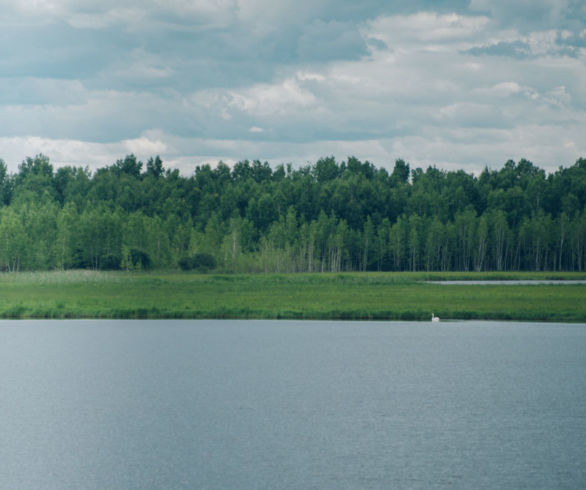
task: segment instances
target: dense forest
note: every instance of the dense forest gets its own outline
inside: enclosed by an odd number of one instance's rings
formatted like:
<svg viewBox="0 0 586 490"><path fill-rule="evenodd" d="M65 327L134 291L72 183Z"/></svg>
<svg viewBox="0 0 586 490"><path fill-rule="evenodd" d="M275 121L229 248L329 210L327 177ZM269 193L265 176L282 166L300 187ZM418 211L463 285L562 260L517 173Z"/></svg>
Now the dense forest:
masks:
<svg viewBox="0 0 586 490"><path fill-rule="evenodd" d="M183 176L176 170L165 169L160 157L151 158L144 164L132 155L94 172L82 167L54 167L45 155L26 158L12 175L0 159L0 269L6 271L68 269L74 268L119 269L176 268L230 272L290 272L380 270L459 270L585 270L586 263L586 159L581 158L573 165L548 174L527 160L506 162L500 170L486 169L478 176L461 171L413 168L401 159L396 161L392 173L352 157L341 163L330 157L299 168L281 164L273 169L268 163L241 161L231 167L221 162L216 167L197 166L192 176Z"/></svg>

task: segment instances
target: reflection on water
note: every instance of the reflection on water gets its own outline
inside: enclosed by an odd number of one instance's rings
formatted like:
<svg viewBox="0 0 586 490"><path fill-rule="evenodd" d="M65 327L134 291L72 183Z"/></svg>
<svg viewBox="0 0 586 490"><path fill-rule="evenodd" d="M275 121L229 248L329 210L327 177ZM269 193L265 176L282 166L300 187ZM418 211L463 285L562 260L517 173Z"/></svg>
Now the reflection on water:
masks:
<svg viewBox="0 0 586 490"><path fill-rule="evenodd" d="M18 489L238 489L477 488L586 488L586 468L583 463L586 437L586 325L477 322L408 323L241 321L0 321L0 487Z"/></svg>

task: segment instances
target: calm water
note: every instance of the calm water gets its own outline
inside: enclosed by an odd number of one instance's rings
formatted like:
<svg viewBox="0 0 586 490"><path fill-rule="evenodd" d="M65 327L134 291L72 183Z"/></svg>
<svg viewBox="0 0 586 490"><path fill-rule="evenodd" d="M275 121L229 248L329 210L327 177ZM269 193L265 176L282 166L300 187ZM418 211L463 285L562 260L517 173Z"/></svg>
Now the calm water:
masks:
<svg viewBox="0 0 586 490"><path fill-rule="evenodd" d="M426 281L426 283L444 285L460 285L464 286L475 285L509 285L513 286L518 285L582 285L586 284L586 280L445 280L443 281Z"/></svg>
<svg viewBox="0 0 586 490"><path fill-rule="evenodd" d="M359 489L502 488L519 489L586 488L586 325L499 323L490 322L412 323L205 321L0 321L0 489Z"/></svg>

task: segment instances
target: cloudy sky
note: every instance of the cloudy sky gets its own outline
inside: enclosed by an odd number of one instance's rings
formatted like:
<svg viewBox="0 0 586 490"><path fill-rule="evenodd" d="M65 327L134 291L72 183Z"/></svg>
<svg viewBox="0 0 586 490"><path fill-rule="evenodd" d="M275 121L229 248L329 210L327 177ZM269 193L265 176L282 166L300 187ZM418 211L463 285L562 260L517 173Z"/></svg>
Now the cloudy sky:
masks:
<svg viewBox="0 0 586 490"><path fill-rule="evenodd" d="M476 171L486 165L497 170L508 159L527 158L546 170L572 165L579 156L586 156L586 2L579 0L259 0L0 0L0 156L14 172L22 158L44 152L56 166L67 164L95 167L107 165L131 152L143 159L159 154L167 166L191 175L196 164L256 159L301 165L330 154L341 160L351 155L391 169L399 157L417 166Z"/></svg>

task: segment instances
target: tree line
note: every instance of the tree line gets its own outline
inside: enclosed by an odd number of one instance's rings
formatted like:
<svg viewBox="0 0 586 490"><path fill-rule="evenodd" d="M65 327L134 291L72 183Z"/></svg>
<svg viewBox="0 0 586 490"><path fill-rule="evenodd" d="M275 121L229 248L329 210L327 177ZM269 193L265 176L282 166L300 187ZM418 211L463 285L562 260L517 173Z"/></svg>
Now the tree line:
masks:
<svg viewBox="0 0 586 490"><path fill-rule="evenodd" d="M402 271L434 271L585 270L586 264L586 159L580 158L572 165L548 174L527 160L508 161L498 170L485 169L477 176L462 170L446 171L434 167L412 169L404 160L397 160L391 172L353 157L339 163L331 156L298 168L288 164L272 168L267 162L242 160L231 167L223 163L197 166L191 176L183 176L176 170L166 169L158 156L143 163L132 154L92 173L87 168L67 166L55 169L47 156L27 157L11 175L0 159L0 270L8 271L86 268L107 270L166 269L178 268L232 272Z"/></svg>

